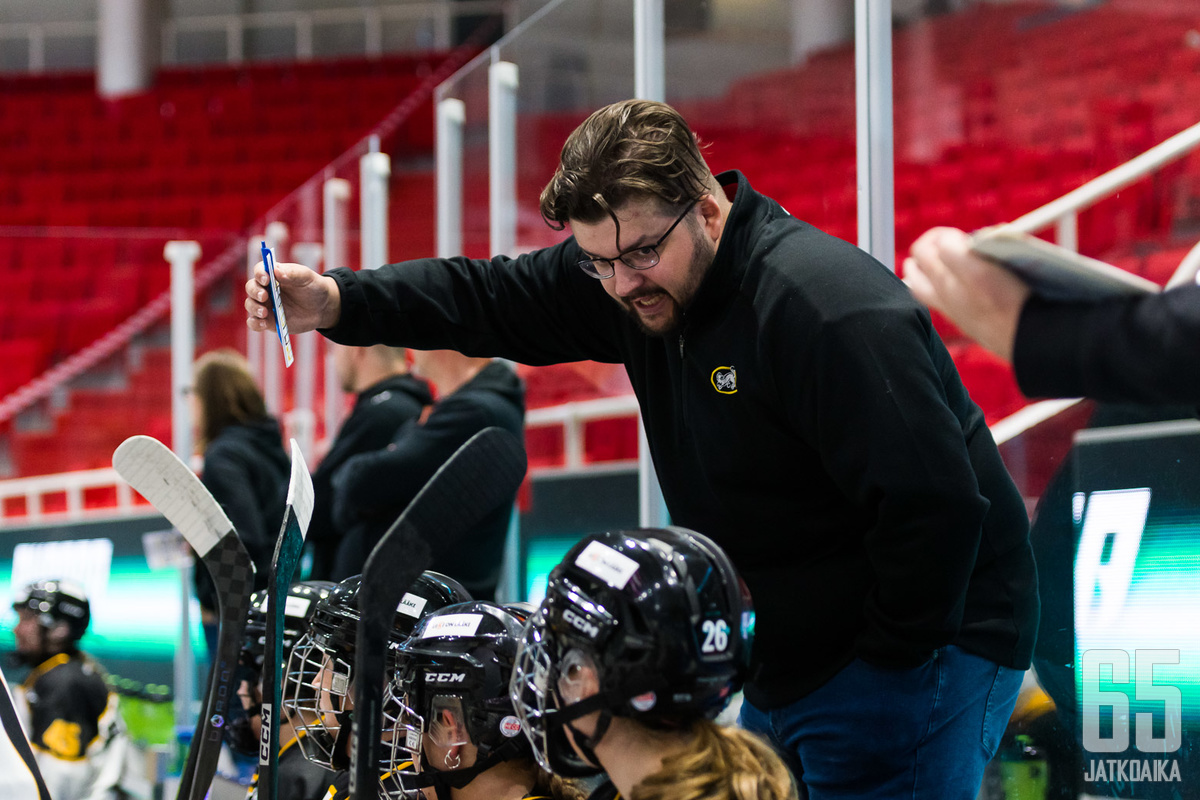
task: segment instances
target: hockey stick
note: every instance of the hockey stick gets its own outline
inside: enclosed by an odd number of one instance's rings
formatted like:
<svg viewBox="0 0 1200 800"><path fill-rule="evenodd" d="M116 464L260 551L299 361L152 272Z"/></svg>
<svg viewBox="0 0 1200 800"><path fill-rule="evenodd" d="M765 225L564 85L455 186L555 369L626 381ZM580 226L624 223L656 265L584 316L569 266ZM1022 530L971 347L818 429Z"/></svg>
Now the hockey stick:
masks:
<svg viewBox="0 0 1200 800"><path fill-rule="evenodd" d="M153 505L184 536L211 574L216 589L219 623L218 643L201 712L181 778L177 797L183 800L201 800L207 792L215 773L230 702L236 699L235 673L256 570L232 524L217 502L187 465L162 443L148 436L133 436L122 443L114 452L113 465L118 474Z"/></svg>
<svg viewBox="0 0 1200 800"><path fill-rule="evenodd" d="M38 793L36 800L51 800L51 796L38 767L34 753L21 725L9 687L2 673L0 675L0 723L14 750L28 770ZM0 764L5 764L8 760L0 757Z"/></svg>
<svg viewBox="0 0 1200 800"><path fill-rule="evenodd" d="M276 778L279 754L278 741L280 722L277 711L281 702L282 645L285 611L291 583L298 563L313 510L314 496L312 480L299 445L291 439L291 473L286 510L273 558L268 584L267 624L264 647L264 660L262 672L262 689L261 734L258 777L258 799L263 800L278 800L278 787Z"/></svg>
<svg viewBox="0 0 1200 800"><path fill-rule="evenodd" d="M526 457L522 444L509 432L492 426L474 435L441 466L376 545L365 563L359 594L360 615L357 634L355 664L355 696L350 783L350 798L373 798L377 790L383 696L387 646L397 607L407 590L432 560L429 542L436 537L440 549L453 545L461 536L514 495L526 471Z"/></svg>

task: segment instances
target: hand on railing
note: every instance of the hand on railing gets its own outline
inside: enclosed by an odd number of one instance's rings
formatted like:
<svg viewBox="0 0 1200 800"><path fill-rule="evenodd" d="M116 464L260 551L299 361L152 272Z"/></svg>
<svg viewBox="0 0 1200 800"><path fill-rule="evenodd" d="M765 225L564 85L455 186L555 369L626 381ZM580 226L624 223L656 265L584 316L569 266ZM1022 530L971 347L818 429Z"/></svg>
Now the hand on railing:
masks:
<svg viewBox="0 0 1200 800"><path fill-rule="evenodd" d="M335 281L299 264L279 263L274 266L289 330L293 334L334 326L340 317L340 292ZM247 324L252 331L267 331L274 327L268 277L262 262L256 265L254 275L245 285L246 298Z"/></svg>

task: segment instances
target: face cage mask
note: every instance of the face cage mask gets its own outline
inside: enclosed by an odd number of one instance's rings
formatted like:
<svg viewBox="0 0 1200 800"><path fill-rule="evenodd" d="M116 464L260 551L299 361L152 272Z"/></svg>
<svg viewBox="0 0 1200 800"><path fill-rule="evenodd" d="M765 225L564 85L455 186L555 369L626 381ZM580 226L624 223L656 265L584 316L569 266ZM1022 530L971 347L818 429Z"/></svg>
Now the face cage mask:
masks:
<svg viewBox="0 0 1200 800"><path fill-rule="evenodd" d="M283 709L290 714L293 726L297 733L297 744L306 760L333 771L344 759L337 746L339 736L344 726L349 727L348 704L350 689L351 664L326 649L306 633L297 642L289 658L285 672L282 699Z"/></svg>
<svg viewBox="0 0 1200 800"><path fill-rule="evenodd" d="M590 749L603 735L611 719L610 711L601 707L606 699L601 694L559 709L558 697L560 672L554 663L551 651L557 647L547 638L548 609L543 604L526 625L516 658L510 683L510 697L523 731L530 741L535 759L542 769L566 777L589 777L602 771L594 757L585 760L576 753L566 733L566 726L571 720L597 710L602 712L596 731L589 742L575 732L575 741L587 755L592 756Z"/></svg>

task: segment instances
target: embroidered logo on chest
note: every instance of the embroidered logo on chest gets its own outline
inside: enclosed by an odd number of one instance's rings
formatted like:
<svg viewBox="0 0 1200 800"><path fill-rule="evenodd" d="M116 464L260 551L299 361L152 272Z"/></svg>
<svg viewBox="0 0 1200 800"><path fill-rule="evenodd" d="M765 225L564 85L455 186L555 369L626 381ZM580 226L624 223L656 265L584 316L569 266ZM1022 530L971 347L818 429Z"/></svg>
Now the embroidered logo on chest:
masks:
<svg viewBox="0 0 1200 800"><path fill-rule="evenodd" d="M736 368L732 366L722 366L715 369L711 374L711 381L713 386L717 392L725 394L732 394L737 392L737 381Z"/></svg>

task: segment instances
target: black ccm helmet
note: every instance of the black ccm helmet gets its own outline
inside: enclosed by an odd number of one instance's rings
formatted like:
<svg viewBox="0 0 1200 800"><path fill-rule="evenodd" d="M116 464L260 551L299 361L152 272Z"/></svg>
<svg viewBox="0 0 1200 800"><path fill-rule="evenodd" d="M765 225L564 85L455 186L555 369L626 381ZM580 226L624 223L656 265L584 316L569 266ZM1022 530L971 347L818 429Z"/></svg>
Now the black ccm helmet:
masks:
<svg viewBox="0 0 1200 800"><path fill-rule="evenodd" d="M84 589L78 584L64 580L39 580L28 585L18 592L12 604L14 610L29 610L38 615L38 623L47 632L61 622L66 624L66 636L62 644L68 645L79 640L85 633L90 621L90 605Z"/></svg>
<svg viewBox="0 0 1200 800"><path fill-rule="evenodd" d="M360 618L359 601L360 576L353 576L336 585L325 598L316 604L308 633L301 636L294 647L284 677L283 706L298 733L298 746L309 761L329 769L338 770L348 767L344 745L350 732L351 687L356 650L357 627ZM390 639L392 649L406 640L423 616L445 606L470 600L470 595L457 581L439 573L426 570L409 588L398 606Z"/></svg>
<svg viewBox="0 0 1200 800"><path fill-rule="evenodd" d="M655 729L682 728L699 719L714 719L744 682L748 672L755 617L748 591L726 554L709 538L681 527L608 532L589 535L574 546L550 575L546 597L526 628L511 683L512 702L542 768L570 777L598 772L592 748L602 738L613 716L628 717ZM575 739L592 764L578 759L563 729L579 716L601 711L595 732L590 738L573 729ZM582 664L595 669L599 680L599 694L586 698L571 697L573 670Z"/></svg>
<svg viewBox="0 0 1200 800"><path fill-rule="evenodd" d="M388 706L400 709L393 736L385 737L385 746L391 750L391 769L403 771L405 761L424 765L415 786L445 784L456 789L467 785L478 774L501 762L530 755L529 742L522 734L509 694L509 684L525 621L525 615L493 602L477 601L445 607L424 618L408 641L398 648L398 668L388 687ZM429 765L423 761L422 740L427 735L442 748L471 743L478 748L475 765L461 769L448 765ZM445 725L443 721L447 712L462 723L462 729ZM439 785L438 797L450 795ZM418 797L416 792L400 796Z"/></svg>

